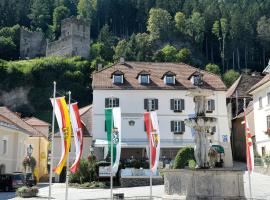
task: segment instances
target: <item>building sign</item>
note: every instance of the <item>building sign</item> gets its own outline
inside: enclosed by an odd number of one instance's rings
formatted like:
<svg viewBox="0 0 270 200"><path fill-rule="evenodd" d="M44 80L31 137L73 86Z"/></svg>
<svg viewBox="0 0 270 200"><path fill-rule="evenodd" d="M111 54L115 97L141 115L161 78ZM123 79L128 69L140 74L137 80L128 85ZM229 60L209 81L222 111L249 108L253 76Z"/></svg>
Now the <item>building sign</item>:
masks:
<svg viewBox="0 0 270 200"><path fill-rule="evenodd" d="M224 142L228 142L228 135L222 135L222 141Z"/></svg>
<svg viewBox="0 0 270 200"><path fill-rule="evenodd" d="M111 166L99 166L99 177L110 177L111 171ZM115 175L116 174L112 175L115 176Z"/></svg>

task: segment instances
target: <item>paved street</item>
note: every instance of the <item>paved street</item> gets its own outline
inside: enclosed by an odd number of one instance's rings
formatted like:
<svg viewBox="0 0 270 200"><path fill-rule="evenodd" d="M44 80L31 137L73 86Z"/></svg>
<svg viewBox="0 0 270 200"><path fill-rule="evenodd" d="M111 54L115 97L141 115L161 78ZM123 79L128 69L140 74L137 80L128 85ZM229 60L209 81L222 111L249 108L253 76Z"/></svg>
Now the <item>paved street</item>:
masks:
<svg viewBox="0 0 270 200"><path fill-rule="evenodd" d="M252 183L253 199L262 199L270 200L270 176L267 176L256 173L252 173ZM110 189L83 189L69 188L69 200L85 200L92 199L90 200L99 199L108 199L110 195ZM122 188L114 189L114 193L124 193L127 199L147 199L149 192L149 187L135 187L133 188ZM53 199L64 200L65 194L65 184L54 184L52 192ZM48 185L40 185L40 190L39 197L35 198L28 199L34 200L47 199L48 195ZM160 199L163 195L163 190L164 192L163 186L153 186L153 193L154 199ZM15 193L8 193L0 192L0 200L13 199L21 199L15 197ZM245 192L247 197L249 196L248 185L248 176L246 172L244 182L245 180Z"/></svg>

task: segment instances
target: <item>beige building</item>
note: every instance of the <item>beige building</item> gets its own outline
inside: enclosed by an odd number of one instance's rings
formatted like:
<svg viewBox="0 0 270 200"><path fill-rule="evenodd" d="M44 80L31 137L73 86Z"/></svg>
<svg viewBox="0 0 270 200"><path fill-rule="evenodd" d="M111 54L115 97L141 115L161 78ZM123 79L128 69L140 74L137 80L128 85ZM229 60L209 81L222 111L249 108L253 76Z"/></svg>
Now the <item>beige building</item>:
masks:
<svg viewBox="0 0 270 200"><path fill-rule="evenodd" d="M10 126L16 127L18 130L16 133L9 131L5 127L1 129L0 136L4 138L8 138L8 141L4 141L1 145L3 145L3 151L5 145L11 148L11 154L7 154L4 158L9 160L13 159L17 164L13 163L14 166L4 171L8 172L19 171L23 172L22 163L23 158L26 156L26 151L27 147L31 144L33 151L32 155L35 159L37 163L35 171L35 175L39 178L46 174L47 174L47 162L48 142L47 135L46 135L30 124L36 122L43 123L40 130L45 130L45 123L47 127L49 125L42 121L35 118L23 119L17 114L5 107L0 107L0 120L3 124L7 124ZM22 134L24 132L25 136ZM13 151L14 157L12 154ZM1 162L2 155L0 161Z"/></svg>
<svg viewBox="0 0 270 200"><path fill-rule="evenodd" d="M26 151L28 144L29 146L29 141L30 133L13 124L9 123L3 121L0 115L0 174L7 173L9 173L17 171L23 171L23 168L22 163L23 159L26 155Z"/></svg>
<svg viewBox="0 0 270 200"><path fill-rule="evenodd" d="M87 158L90 154L90 148L92 144L92 105L87 105L89 106L82 107L79 111L83 128L83 151L82 156L83 158ZM53 166L55 167L58 163L60 159L61 155L61 138L59 132L55 134L54 141L54 155ZM73 165L72 164L75 159L75 151L74 138L72 133L71 146L69 156L69 166ZM57 182L65 182L66 174L66 168L64 167L59 177L57 174L54 174L56 183Z"/></svg>

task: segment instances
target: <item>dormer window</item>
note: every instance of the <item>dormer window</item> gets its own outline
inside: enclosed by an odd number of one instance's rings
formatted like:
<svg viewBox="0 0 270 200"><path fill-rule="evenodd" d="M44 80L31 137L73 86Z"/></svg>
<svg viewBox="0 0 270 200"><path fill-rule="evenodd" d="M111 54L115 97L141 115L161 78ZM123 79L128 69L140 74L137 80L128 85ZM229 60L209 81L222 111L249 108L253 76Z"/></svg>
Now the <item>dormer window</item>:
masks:
<svg viewBox="0 0 270 200"><path fill-rule="evenodd" d="M201 73L196 71L196 72L193 73L190 77L190 79L193 85L196 86L201 86L203 83L203 74L201 74Z"/></svg>
<svg viewBox="0 0 270 200"><path fill-rule="evenodd" d="M166 72L165 75L164 73L162 77L164 81L164 84L169 85L174 85L175 83L175 78L176 74L170 71Z"/></svg>
<svg viewBox="0 0 270 200"><path fill-rule="evenodd" d="M141 71L137 76L138 80L140 84L145 85L150 83L150 73L146 71Z"/></svg>
<svg viewBox="0 0 270 200"><path fill-rule="evenodd" d="M123 72L119 71L115 71L112 75L113 83L116 84L123 84L124 80L124 76Z"/></svg>
<svg viewBox="0 0 270 200"><path fill-rule="evenodd" d="M140 75L139 80L140 78L140 83L143 84L149 84L149 75L142 74L144 75Z"/></svg>

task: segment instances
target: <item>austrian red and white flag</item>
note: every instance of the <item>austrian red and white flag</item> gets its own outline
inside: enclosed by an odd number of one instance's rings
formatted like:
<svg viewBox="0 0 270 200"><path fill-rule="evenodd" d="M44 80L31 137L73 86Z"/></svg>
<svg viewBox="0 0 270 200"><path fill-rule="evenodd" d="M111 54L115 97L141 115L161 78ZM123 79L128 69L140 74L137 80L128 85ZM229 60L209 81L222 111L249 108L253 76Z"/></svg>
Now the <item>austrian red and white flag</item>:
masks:
<svg viewBox="0 0 270 200"><path fill-rule="evenodd" d="M151 153L151 169L154 174L156 173L159 161L160 151L160 135L158 122L157 115L155 111L151 111L153 112L145 112L144 114L144 118L146 129L148 139Z"/></svg>
<svg viewBox="0 0 270 200"><path fill-rule="evenodd" d="M82 153L83 147L83 140L82 125L81 121L78 107L77 103L74 103L70 105L70 116L72 128L74 136L74 140L76 152L76 157L74 162L70 168L71 173L75 173L79 165Z"/></svg>
<svg viewBox="0 0 270 200"><path fill-rule="evenodd" d="M244 112L245 124L246 140L246 150L247 162L247 166L250 172L252 172L254 168L254 155L253 146L252 137L248 123L247 119L246 112Z"/></svg>

